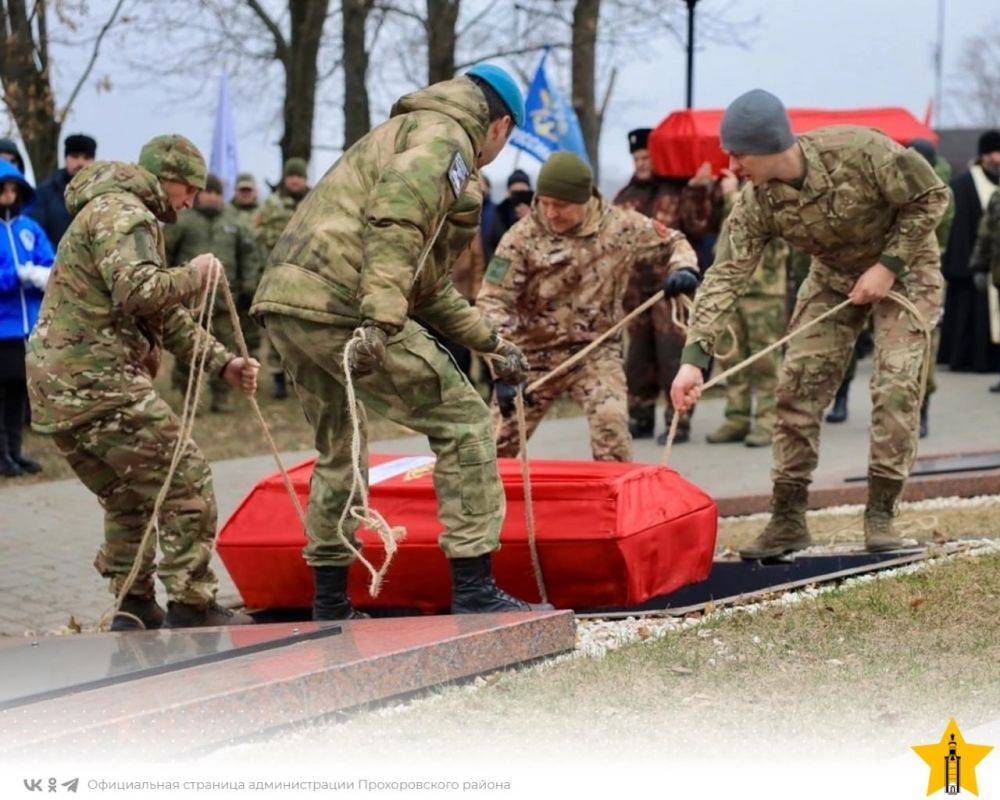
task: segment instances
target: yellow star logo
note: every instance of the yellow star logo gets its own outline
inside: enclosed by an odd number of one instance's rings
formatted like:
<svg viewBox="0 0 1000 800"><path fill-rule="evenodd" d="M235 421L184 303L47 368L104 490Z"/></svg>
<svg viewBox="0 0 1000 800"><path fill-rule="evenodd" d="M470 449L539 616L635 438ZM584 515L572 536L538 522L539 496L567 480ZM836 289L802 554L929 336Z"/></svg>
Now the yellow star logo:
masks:
<svg viewBox="0 0 1000 800"><path fill-rule="evenodd" d="M951 719L939 743L914 746L912 748L930 767L927 795L931 795L940 790L946 789L948 794L957 794L959 789L965 789L978 797L978 788L975 772L976 765L993 749L991 746L966 743L954 719Z"/></svg>

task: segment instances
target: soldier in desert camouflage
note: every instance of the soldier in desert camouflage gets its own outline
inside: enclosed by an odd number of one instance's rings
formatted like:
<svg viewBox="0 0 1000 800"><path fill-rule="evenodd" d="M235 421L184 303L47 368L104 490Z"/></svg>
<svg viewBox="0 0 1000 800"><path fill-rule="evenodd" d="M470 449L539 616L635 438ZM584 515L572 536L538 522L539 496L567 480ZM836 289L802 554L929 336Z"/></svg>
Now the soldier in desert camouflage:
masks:
<svg viewBox="0 0 1000 800"><path fill-rule="evenodd" d="M714 262L696 300L682 366L671 389L675 405L687 408L700 397L703 375L722 322L746 287L769 242L780 236L793 248L812 255L810 271L800 290L790 327L798 328L848 298L852 304L790 342L782 366L777 394L771 519L755 543L741 552L747 558L769 557L807 547L811 543L805 516L809 480L817 463L821 414L840 384L859 332L871 317L876 342L867 503L864 516L865 544L870 551L894 550L905 542L893 528L893 518L917 449L926 337L924 327L934 325L941 302L942 279L935 230L949 203L949 192L925 159L913 150L903 148L875 130L853 126L831 126L794 137L781 100L762 90L754 90L736 99L724 113L720 139L734 166L750 178L725 223ZM908 298L923 318L918 320L886 296L893 290Z"/></svg>
<svg viewBox="0 0 1000 800"><path fill-rule="evenodd" d="M520 347L530 362L529 382L548 372L608 330L624 316L626 290L637 278L636 262L655 263L671 283L667 293L693 292L698 284L696 255L683 235L635 211L608 204L594 189L591 169L572 152L554 152L539 173L534 210L505 233L488 268L476 305L497 330ZM577 366L554 378L530 396L526 410L527 436L531 435L554 399L567 393L583 407L590 423L592 456L597 460L629 461L631 457L626 385L620 336L607 341ZM497 443L499 456L516 456L519 449L516 421L512 413L515 388L501 381L495 385L494 416L500 422Z"/></svg>
<svg viewBox="0 0 1000 800"><path fill-rule="evenodd" d="M105 511L105 539L94 564L117 595L131 569L155 499L165 481L180 429L179 420L153 386L161 345L187 359L198 341L210 349L206 369L250 395L256 388L257 362L237 357L199 327L187 309L216 270L214 256L203 253L181 267L167 269L160 222L174 222L178 210L191 207L197 191L205 187L205 161L195 146L181 135L155 137L143 147L138 164L98 162L78 172L67 188L67 205L74 218L61 243L36 328L29 341L27 363L34 430L49 435L80 479L98 498ZM146 628L186 626L244 624L253 620L216 605L217 579L209 565L217 518L209 464L192 441L183 450L158 520L161 558L156 570L170 598L166 616L155 600L153 553L148 553L136 580L122 604L122 610L140 619ZM115 616L113 631L136 627L130 616Z"/></svg>

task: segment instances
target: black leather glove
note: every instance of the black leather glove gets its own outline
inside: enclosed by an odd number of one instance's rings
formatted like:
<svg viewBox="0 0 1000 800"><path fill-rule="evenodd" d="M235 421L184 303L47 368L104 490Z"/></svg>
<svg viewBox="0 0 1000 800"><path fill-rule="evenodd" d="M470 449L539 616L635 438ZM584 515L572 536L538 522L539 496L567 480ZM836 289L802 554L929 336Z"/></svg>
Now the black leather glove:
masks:
<svg viewBox="0 0 1000 800"><path fill-rule="evenodd" d="M682 294L693 295L698 287L699 283L699 279L697 273L693 270L689 268L682 268L669 274L665 279L661 287L664 292L666 297L671 298Z"/></svg>
<svg viewBox="0 0 1000 800"><path fill-rule="evenodd" d="M512 415L515 411L515 400L518 390L518 386L498 381L494 383L494 388L497 404L502 416L506 418ZM528 407L534 405L534 398L532 394L525 392L525 403Z"/></svg>
<svg viewBox="0 0 1000 800"><path fill-rule="evenodd" d="M348 345L351 349L349 364L351 371L354 375L361 376L369 374L380 368L385 357L388 334L382 328L372 323L366 322L356 329Z"/></svg>
<svg viewBox="0 0 1000 800"><path fill-rule="evenodd" d="M977 291L981 293L986 293L988 288L989 281L988 280L989 276L987 272L983 271L972 272L972 277L974 285Z"/></svg>

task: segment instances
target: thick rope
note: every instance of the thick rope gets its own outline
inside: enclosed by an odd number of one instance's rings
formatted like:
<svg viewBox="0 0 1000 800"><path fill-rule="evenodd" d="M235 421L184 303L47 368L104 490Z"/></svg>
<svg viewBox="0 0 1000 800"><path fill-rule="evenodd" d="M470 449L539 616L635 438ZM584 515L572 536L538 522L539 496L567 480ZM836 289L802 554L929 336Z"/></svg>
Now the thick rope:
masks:
<svg viewBox="0 0 1000 800"><path fill-rule="evenodd" d="M525 518L529 549L535 579L541 600L544 604L549 602L537 548L530 473L530 466L528 458L524 396L524 388L521 384L515 397L515 407L517 418L519 442L519 454L524 490Z"/></svg>

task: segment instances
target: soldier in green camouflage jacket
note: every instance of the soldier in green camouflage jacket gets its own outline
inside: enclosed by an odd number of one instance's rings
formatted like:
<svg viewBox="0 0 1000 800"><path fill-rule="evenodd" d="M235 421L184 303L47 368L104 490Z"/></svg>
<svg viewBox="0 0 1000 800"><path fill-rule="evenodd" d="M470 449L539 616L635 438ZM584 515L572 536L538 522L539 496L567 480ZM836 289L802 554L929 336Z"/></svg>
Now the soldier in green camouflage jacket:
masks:
<svg viewBox="0 0 1000 800"><path fill-rule="evenodd" d="M178 266L188 262L200 253L211 252L221 261L240 314L241 326L249 351L255 352L260 340L259 327L249 316L249 306L260 278L261 266L260 252L250 230L241 224L235 212L223 203L221 182L215 175L207 175L205 189L199 192L193 209L184 209L178 215L177 222L164 228L166 260L169 266ZM212 326L213 335L231 351L237 351L237 343L228 308L221 298L215 305ZM228 411L230 407L230 385L216 375L209 382L211 394L211 409L216 412ZM173 385L182 391L186 386L189 366L184 359L176 359L172 377Z"/></svg>
<svg viewBox="0 0 1000 800"><path fill-rule="evenodd" d="M67 188L66 203L74 218L61 243L37 325L29 341L27 363L34 429L50 436L83 483L96 494L105 511L105 539L94 564L117 595L134 562L155 499L165 481L180 428L178 419L152 386L162 345L184 359L200 341L210 350L206 369L251 394L255 389L257 364L237 357L198 327L188 310L213 274L214 259L207 253L176 269L166 269L160 222L173 222L180 208L189 208L205 179L205 161L192 143L178 135L156 137L143 148L138 165L101 161L79 172ZM214 600L218 582L209 565L216 526L216 507L208 463L192 441L183 450L159 519L160 560L157 571L170 599L166 620L170 626L235 624L252 621L217 606ZM144 554L141 570L121 608L150 628L160 627L165 613L156 603L153 580L155 550ZM121 630L137 626L132 617L116 616L111 628Z"/></svg>
<svg viewBox="0 0 1000 800"><path fill-rule="evenodd" d="M791 326L797 329L848 298L852 304L790 343L783 362L778 386L771 519L754 546L744 549L745 558L768 557L810 545L805 516L808 484L817 462L821 414L842 380L856 337L871 316L876 344L865 538L869 551L894 549L903 544L891 522L916 452L925 350L925 327L935 325L941 302L942 279L935 230L949 203L949 192L924 158L871 129L846 125L821 128L795 138L781 101L757 89L738 98L726 111L721 126L721 141L736 168L746 173L753 183L744 188L722 230L715 261L696 299L682 367L671 389L676 403L686 407L696 401L720 325L746 287L769 241L777 237L813 257L810 273L800 290ZM893 289L913 302L923 319L918 321L886 296Z"/></svg>
<svg viewBox="0 0 1000 800"><path fill-rule="evenodd" d="M253 174L245 172L238 175L235 183L233 196L228 206L236 215L241 223L248 229L253 230L255 226L255 221L259 209L257 184Z"/></svg>
<svg viewBox="0 0 1000 800"><path fill-rule="evenodd" d="M776 237L767 246L745 292L739 299L726 319L726 328L736 339L724 335L723 347L727 352L717 358L719 370L725 370L771 344L783 335L787 323L786 312L787 275L791 253L788 243ZM782 353L775 351L757 360L746 369L732 375L726 381L725 422L705 438L710 443L742 442L751 448L771 445L774 423L778 372ZM728 174L722 181L724 194L723 205L724 217L731 213L737 194L736 179Z"/></svg>
<svg viewBox="0 0 1000 800"><path fill-rule="evenodd" d="M292 157L287 160L284 166L282 181L276 190L268 197L254 217L254 229L260 246L267 259L301 202L309 192L308 179L308 164L303 158ZM270 345L267 349L266 363L273 382L273 396L277 399L284 399L287 395L285 376L276 348Z"/></svg>
<svg viewBox="0 0 1000 800"><path fill-rule="evenodd" d="M523 119L523 99L514 81L499 68L481 64L465 76L431 86L398 99L388 120L353 145L310 192L275 245L254 302L253 313L261 316L315 431L320 454L311 481L305 556L315 577L314 617L328 620L355 614L344 592L352 554L336 536L351 480L351 432L342 366L345 348L352 339L354 386L365 407L426 435L437 457L434 474L439 518L445 529L439 539L453 571L453 611L523 610L528 605L498 590L491 577L490 554L497 548L506 505L498 474L489 410L447 353L412 317L417 315L450 340L477 352L498 354L500 375L513 384L523 380L526 365L518 349L502 340L451 283L451 264L477 233L482 200L477 171L504 147L515 119ZM346 532L353 537L357 523L349 520Z"/></svg>

